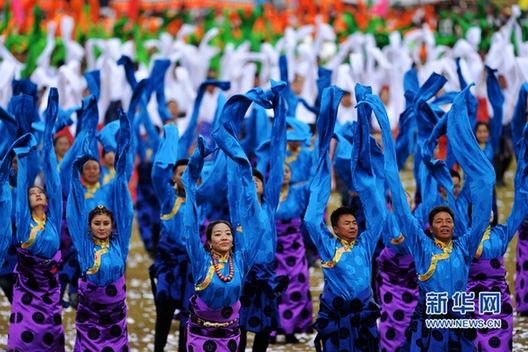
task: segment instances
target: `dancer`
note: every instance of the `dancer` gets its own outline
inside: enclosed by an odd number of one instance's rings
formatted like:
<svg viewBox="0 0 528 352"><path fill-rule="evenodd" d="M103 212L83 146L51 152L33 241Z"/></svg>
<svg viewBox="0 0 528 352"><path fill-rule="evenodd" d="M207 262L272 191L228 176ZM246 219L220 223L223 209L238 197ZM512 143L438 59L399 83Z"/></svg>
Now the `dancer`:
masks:
<svg viewBox="0 0 528 352"><path fill-rule="evenodd" d="M290 164L284 163L284 177L277 212L275 216L275 222L277 233L276 271L277 275L288 275L288 288L277 300L280 316L281 327L277 332L286 334L286 343L300 343L293 333L304 333L311 332L312 318L312 303L310 289L308 265L305 246L301 232L301 218L306 208L308 201L309 183L291 185L291 176Z"/></svg>
<svg viewBox="0 0 528 352"><path fill-rule="evenodd" d="M336 117L337 105L344 91L323 91L323 104L331 104L331 107L321 107L321 111L331 108L330 113L320 115L326 117L318 119L319 143L319 159L316 173L310 189L310 200L305 217L305 221L310 234L321 256L325 285L321 298L320 310L314 327L318 332L315 341L316 350L335 351L345 350L360 351L379 351L379 340L376 320L379 316L379 307L374 303L371 285L371 259L383 227L385 213L382 199L377 191L372 171L362 165L369 165L369 155L365 153L359 160L359 146L364 138L368 144L368 127L366 123L356 129L355 150L350 162L353 168L353 180L355 189L363 203L365 211L367 230L358 237L358 227L352 208L341 207L332 212L331 219L334 235L329 232L325 224L321 221L330 193L330 164L328 151L334 128Z"/></svg>
<svg viewBox="0 0 528 352"><path fill-rule="evenodd" d="M58 271L61 260L61 252L59 251L62 210L62 200L61 185L57 167L57 161L53 148L52 129L58 113L58 92L54 87L50 92L45 122L42 153L46 192L40 187L28 185L28 160L25 156L34 151L19 149L15 150L18 162L16 210L17 241L21 244L17 247L18 263L15 269L16 280L14 288L12 311L9 327L7 346L7 350L64 351L65 342L62 321L62 307L60 303L60 289Z"/></svg>
<svg viewBox="0 0 528 352"><path fill-rule="evenodd" d="M113 210L99 204L88 212L83 186L80 181L80 171L91 156L89 148L89 138L84 139L83 152L74 163L68 200L67 217L68 225L72 239L77 250L82 276L79 280L78 296L79 300L76 317L76 325L77 333L74 351L103 351L107 350L120 351L129 350L126 321L127 312L124 271L128 253L134 215L131 197L128 188L128 178L126 174L127 155L130 144L130 128L127 117L121 109L119 113L120 130L118 136L115 163L116 176L112 183L111 191L108 195L112 198Z"/></svg>
<svg viewBox="0 0 528 352"><path fill-rule="evenodd" d="M239 313L241 305L239 300L244 280L256 258L260 241L268 240L262 237L264 230L254 216L249 216L259 205L254 200L254 185L252 192L248 191L254 182L249 165L239 168L239 174L245 190L243 197L244 204L251 208L240 217L243 227L248 229L244 235L250 237L245 241L241 241L241 248L233 248L234 230L230 223L222 220L210 222L206 231L206 235L210 251L205 250L200 240L199 231L200 216L196 200L196 186L203 167L204 159L208 154L203 136L199 136L197 145L183 176L183 183L186 189L187 204L184 216L184 229L186 236L186 244L191 262L196 293L190 298L190 318L187 324L187 351L237 351L240 340Z"/></svg>
<svg viewBox="0 0 528 352"><path fill-rule="evenodd" d="M456 292L466 292L469 267L488 223L489 218L482 215L491 213L491 192L494 177L493 168L474 139L467 115L466 98L469 87L458 94L450 111L440 120L435 128L447 128L448 137L457 156L467 175L473 206L480 211L472 213L472 228L464 235L453 241L454 223L454 212L447 206L442 205L433 208L429 214L429 220L433 239L426 236L409 210L396 166L396 157L393 141L390 137L389 126L385 123L384 111L378 106L379 102L373 97L370 103L374 108L382 129L383 140L385 148L386 172L392 194L393 204L403 210L397 213L398 224L406 236L407 245L414 258L420 286L419 302L413 315L406 342L401 351L429 350L452 349L463 351L473 350L473 341L477 333L471 329L464 331L444 329L429 329L423 322L432 313L426 305L426 298L428 293L446 292L445 307L437 318L464 318L466 312L455 309L451 299ZM464 157L471 154L471 158Z"/></svg>
<svg viewBox="0 0 528 352"><path fill-rule="evenodd" d="M264 183L263 175L255 169L252 173L254 182L257 188L256 195L253 191L254 187L252 183L243 184L243 192L254 195L254 202L260 205L255 210L255 217L263 230L265 240L259 242L260 248L252 269L246 278L241 299L242 308L240 313L241 341L238 350L243 351L246 345L246 337L247 331L255 332L255 339L253 343L253 351L266 351L270 341L270 333L279 327L279 314L277 306L277 295L283 292L287 284L287 277L278 277L275 272L275 265L274 261L277 239L276 228L271 225L277 209L284 172L283 170L286 139L286 126L284 101L280 92L286 84L272 82L271 92L265 93L259 88L253 89L244 95L233 96L226 104L223 111L223 123L219 129L213 133L213 138L221 149L236 163L243 166L250 165L249 161L238 141L234 136L238 136L240 127L246 112L252 102L259 104L267 108L273 108L274 114L274 119L272 127L272 138L270 142L270 170L268 182ZM239 214L248 212L244 203L239 203L235 213L231 210L232 223L238 222L237 218ZM234 176L228 172L228 185L232 186L236 182ZM242 231L248 231L247 227L242 226Z"/></svg>

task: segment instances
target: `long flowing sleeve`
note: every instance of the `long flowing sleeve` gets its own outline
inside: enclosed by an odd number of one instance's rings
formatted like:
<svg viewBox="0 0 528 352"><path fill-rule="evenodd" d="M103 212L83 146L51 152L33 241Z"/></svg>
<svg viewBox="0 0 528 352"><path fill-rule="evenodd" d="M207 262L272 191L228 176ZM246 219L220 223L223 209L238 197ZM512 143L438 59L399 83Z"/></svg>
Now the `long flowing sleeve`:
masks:
<svg viewBox="0 0 528 352"><path fill-rule="evenodd" d="M18 160L17 185L16 194L16 217L17 239L18 243L22 243L26 242L29 236L29 232L31 219L31 212L29 207L28 192L29 185L28 174L28 162L29 164L28 155L31 153L36 153L36 139L35 142L32 146L23 146L14 149L16 155Z"/></svg>
<svg viewBox="0 0 528 352"><path fill-rule="evenodd" d="M85 137L89 136L90 140L95 138L95 129L92 128L95 119L94 117L90 118L88 111L96 111L96 102L95 97L92 95L82 100L82 109L78 112L77 133L74 142L70 148L66 153L60 164L60 175L61 183L64 189L65 194L69 194L69 188L71 183L69 177L71 176L73 163L82 150Z"/></svg>
<svg viewBox="0 0 528 352"><path fill-rule="evenodd" d="M186 246L192 266L192 270L195 282L201 282L202 278L197 275L203 271L204 266L208 265L211 256L206 252L200 239L199 230L199 225L200 215L196 201L196 184L200 176L204 162L204 157L209 153L205 146L205 141L202 136L199 136L197 146L189 161L187 168L182 177L182 179L186 192L186 204L184 212L184 233Z"/></svg>
<svg viewBox="0 0 528 352"><path fill-rule="evenodd" d="M63 211L62 190L60 178L57 166L57 162L56 155L53 149L53 139L52 132L58 112L59 106L58 107L59 100L57 88L51 88L48 100L48 107L46 111L44 136L43 137L43 147L42 151L43 161L43 169L46 185L46 189L48 201L48 221L54 225L58 235L61 227Z"/></svg>
<svg viewBox="0 0 528 352"><path fill-rule="evenodd" d="M368 117L372 112L372 108L368 105L358 105L358 123L354 137L354 146L350 162L354 188L358 194L364 210L366 221L366 230L361 236L365 241L366 247L373 253L382 231L385 222L386 216L384 203L380 195L375 176L374 169L370 139ZM355 90L358 91L359 84ZM359 103L363 99L358 99Z"/></svg>
<svg viewBox="0 0 528 352"><path fill-rule="evenodd" d="M172 177L173 172L172 169L177 160L178 150L178 128L173 124L164 125L164 135L155 156L151 175L152 177L153 187L161 207L161 213L166 214L170 213L174 203L176 194L173 188L169 183Z"/></svg>
<svg viewBox="0 0 528 352"><path fill-rule="evenodd" d="M486 259L493 259L504 255L507 249L509 243L528 214L528 152L527 148L528 144L528 124L526 124L524 130L524 138L520 141L517 167L515 179L514 199L510 215L504 224L498 225L490 229L489 238L484 235L483 242L477 251L477 256Z"/></svg>
<svg viewBox="0 0 528 352"><path fill-rule="evenodd" d="M117 147L115 161L116 176L114 186L113 201L115 212L115 216L118 238L122 253L124 263L126 263L132 230L132 226L134 217L134 213L132 200L128 186L127 163L128 151L131 144L131 128L126 114L121 107L119 111L120 123L120 129L117 136Z"/></svg>
<svg viewBox="0 0 528 352"><path fill-rule="evenodd" d="M91 152L89 146L89 136L85 136L82 140L82 154L74 161L72 169L68 196L67 201L66 218L69 232L74 245L79 254L78 258L81 270L86 270L90 265L87 255L91 254L89 242L91 238L88 233L89 229L88 224L88 213L86 206L84 191L80 178L80 171L85 162L91 158Z"/></svg>
<svg viewBox="0 0 528 352"><path fill-rule="evenodd" d="M331 174L329 151L330 144L337 116L337 109L344 92L336 87L331 87L326 89L323 93L321 111L321 116L317 121L317 126L319 133L318 153L319 157L317 164L316 172L310 186L310 195L307 209L304 218L310 236L317 248L323 261L328 262L333 259L335 252L335 247L333 237L322 219L330 193L330 172Z"/></svg>
<svg viewBox="0 0 528 352"><path fill-rule="evenodd" d="M13 196L9 181L9 175L11 163L12 163L13 151L18 151L17 155L20 157L26 152L36 147L36 139L30 134L26 134L17 139L6 151L0 163L0 212L4 215L0 219L0 267L1 267L10 244L12 240L12 218L8 215L12 213L13 201Z"/></svg>
<svg viewBox="0 0 528 352"><path fill-rule="evenodd" d="M246 112L252 102L261 104L266 108L274 108L276 119L272 130L276 132L274 143L281 143L281 140L285 141L285 115L283 109L280 91L285 84L272 82L272 90L266 93L259 88L251 90L244 95L236 95L229 100L225 107L220 128L213 133L213 138L221 149L234 161L239 165L239 176L242 184L241 199L237 211L245 236L249 236L246 242L259 247L258 259L250 256L251 260L256 260L260 262L268 262L273 259L275 250L276 234L273 230L269 228L269 223L274 217L280 193L280 185L282 184L284 155L280 161L280 150L275 150L275 165L271 162L272 167L263 199L264 204L262 209L258 202L250 163L236 137ZM267 235L264 239L260 239L263 234ZM256 247L247 250L251 253ZM273 147L281 149L280 144ZM269 102L269 98L273 99L273 104ZM277 181L281 182L277 188Z"/></svg>
<svg viewBox="0 0 528 352"><path fill-rule="evenodd" d="M497 77L495 75L496 70L494 70L486 66L487 76L486 80L487 82L487 88L488 98L492 106L493 112L493 118L490 125L490 134L488 142L489 147L486 146L485 154L491 162L495 155L495 151L497 150L502 133L503 108L505 99Z"/></svg>
<svg viewBox="0 0 528 352"><path fill-rule="evenodd" d="M384 159L385 175L391 192L393 209L395 210L396 219L401 231L405 234L405 244L413 255L417 269L428 265L431 259L430 253L425 253L424 249L427 241L431 241L424 233L411 213L400 178L397 165L395 148L391 133L388 117L379 98L373 95L367 95L365 98L365 103L370 104L379 123L382 131L382 136L384 148Z"/></svg>
<svg viewBox="0 0 528 352"><path fill-rule="evenodd" d="M517 145L522 138L522 132L526 121L528 94L528 83L524 83L521 87L519 91L518 99L514 111L512 121L512 141L514 146L514 150L517 156L519 149Z"/></svg>
<svg viewBox="0 0 528 352"><path fill-rule="evenodd" d="M188 156L189 150L192 144L195 139L196 131L200 109L201 104L208 85L213 85L218 87L224 90L228 90L230 87L230 83L214 80L205 80L200 86L198 90L196 98L194 103L193 110L188 126L183 134L180 139L180 145L178 157L180 159L187 158Z"/></svg>
<svg viewBox="0 0 528 352"><path fill-rule="evenodd" d="M489 221L489 217L491 213L492 190L494 185L495 175L494 169L476 141L467 116L467 96L469 89L472 85L467 87L456 97L452 107L447 115L447 134L448 138L452 144L453 150L458 157L459 163L466 173L466 182L470 182L470 190L472 206L471 228L469 232L458 239L465 246L468 252L468 260L472 260L476 252Z"/></svg>

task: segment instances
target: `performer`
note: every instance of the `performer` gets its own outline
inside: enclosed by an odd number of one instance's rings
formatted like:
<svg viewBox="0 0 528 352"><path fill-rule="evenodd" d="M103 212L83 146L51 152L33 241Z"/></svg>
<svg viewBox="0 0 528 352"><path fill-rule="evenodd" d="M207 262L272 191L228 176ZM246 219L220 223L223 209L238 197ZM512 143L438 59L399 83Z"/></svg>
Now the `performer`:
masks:
<svg viewBox="0 0 528 352"><path fill-rule="evenodd" d="M253 201L260 205L254 209L256 221L262 227L265 240L259 242L260 248L252 269L246 278L241 299L242 306L240 316L242 335L238 351L245 351L247 330L256 334L253 344L253 351L265 351L269 345L271 332L279 327L279 314L276 301L277 295L283 292L286 287L286 277L276 277L274 260L277 240L276 228L271 225L276 212L284 173L283 169L286 138L286 125L284 100L280 92L286 84L272 82L271 92L264 93L260 88L253 89L244 95L238 95L231 98L226 104L223 111L223 123L219 129L213 133L213 138L221 149L236 163L249 168L250 163L238 141L237 137L246 111L252 102L259 104L267 108L273 108L274 114L274 119L272 127L272 138L270 142L270 173L266 186L263 175L258 170L252 170L253 181L243 185L243 191L255 197ZM246 205L239 202L234 214L231 210L232 223L242 221L236 218L239 214L247 212ZM233 174L228 172L228 187L236 183L236 179ZM242 231L249 231L247 227L242 226ZM253 193L255 183L257 191Z"/></svg>
<svg viewBox="0 0 528 352"><path fill-rule="evenodd" d="M335 124L337 107L344 91L329 90L323 93L323 104L328 103L324 96L330 93L331 112L318 120L319 142L319 159L316 173L310 189L310 200L305 217L305 221L310 234L321 256L325 285L321 298L320 310L314 327L318 332L315 341L316 350L321 351L321 344L324 351L375 351L379 350L379 340L376 320L379 316L379 307L374 303L371 285L372 256L381 233L385 219L384 204L377 190L372 172L365 168L361 163L369 165L368 154L362 155L359 163L359 148L355 148L350 162L354 169L352 174L355 189L361 198L367 219L367 230L358 237L358 225L352 209L347 207L340 207L331 214L331 221L334 232L333 236L321 220L330 194L330 163L328 151ZM366 121L362 129L360 125L356 130L357 135L355 140L358 146L365 137L368 144L368 126ZM321 106L321 111L325 111L325 107Z"/></svg>
<svg viewBox="0 0 528 352"><path fill-rule="evenodd" d="M59 250L62 209L62 200L61 185L57 167L57 161L53 148L52 129L58 113L58 93L56 89L52 89L49 96L43 140L43 168L47 193L40 187L28 185L28 160L25 156L31 151L27 148L15 150L18 160L16 214L18 263L15 269L16 280L14 288L12 311L8 335L7 350L64 351L65 342L62 321L62 307L60 303L60 289L58 271L61 260L61 254Z"/></svg>
<svg viewBox="0 0 528 352"><path fill-rule="evenodd" d="M288 275L288 288L277 300L280 316L281 327L277 332L286 334L286 343L300 343L293 333L304 333L311 332L312 318L312 303L310 289L308 263L306 256L306 251L301 231L301 218L307 206L309 183L291 184L291 172L289 164L284 163L284 177L279 202L279 206L275 218L277 232L276 271L277 275Z"/></svg>
<svg viewBox="0 0 528 352"><path fill-rule="evenodd" d="M378 290L381 307L381 316L379 324L380 343L382 351L396 351L405 341L405 331L410 324L411 316L418 300L418 286L414 261L408 249L404 244L405 238L399 229L394 213L387 211L387 220L382 235L385 247L376 259L380 269L377 279ZM412 199L407 193L407 199L410 209L412 209ZM399 209L393 209L395 213Z"/></svg>
<svg viewBox="0 0 528 352"><path fill-rule="evenodd" d="M79 300L76 317L77 334L74 351L103 351L107 349L118 351L129 349L126 322L127 313L124 270L128 252L134 214L131 197L128 188L128 178L126 174L127 154L130 144L130 128L127 117L121 109L120 113L120 128L115 163L116 176L109 194L112 198L112 210L103 205L98 205L88 212L84 190L80 180L80 171L85 163L91 158L89 147L89 138L84 139L83 154L75 160L72 174L70 192L68 198L67 217L68 225L72 239L77 250L82 276L79 280L78 296Z"/></svg>
<svg viewBox="0 0 528 352"><path fill-rule="evenodd" d="M188 316L188 301L193 293L191 270L189 263L189 259L185 245L185 237L183 233L183 216L186 205L186 191L181 178L187 167L188 159L176 160L178 153L178 128L173 124L164 125L164 136L155 157L152 169L152 179L155 192L161 207L161 229L160 240L156 249L156 256L153 264L149 269L156 308L155 343L155 351L163 351L165 346L175 310L181 308L180 321L179 349L183 350L185 346L185 326ZM168 182L172 179L174 187Z"/></svg>
<svg viewBox="0 0 528 352"><path fill-rule="evenodd" d="M420 287L420 295L418 304L412 319L406 343L402 346L402 351L429 350L452 349L471 352L476 334L474 330L463 331L444 329L429 329L423 322L434 313L439 313L433 317L457 319L467 316L465 311L457 309L451 298L457 292L466 292L469 269L489 219L481 214L491 214L491 193L494 175L492 166L474 139L467 115L466 97L469 87L458 94L450 111L440 120L435 128L447 128L448 137L461 165L466 172L473 205L480 211L472 213L472 228L464 235L453 241L454 225L454 212L447 206L442 205L433 208L429 214L429 222L434 239L427 237L410 212L396 167L396 155L394 149L394 143L390 135L388 124L384 120L384 111L378 107L374 96L372 104L382 127L383 140L385 148L386 174L393 198L393 204L401 209L397 217L402 232L406 234L407 245L414 258ZM441 292L447 292L447 297L439 297L440 310L433 313L428 305L426 311L426 300ZM470 159L463 155L471 155Z"/></svg>
<svg viewBox="0 0 528 352"><path fill-rule="evenodd" d="M184 216L184 229L186 236L186 244L191 262L195 288L195 293L190 300L190 318L187 324L187 351L237 351L240 339L239 312L241 305L239 300L244 280L256 258L259 247L258 242L265 240L262 236L263 230L258 221L253 217L246 219L241 215L242 226L248 229L244 234L250 237L245 241L241 241L241 248L233 248L233 242L234 230L229 222L223 220L210 222L206 231L206 235L210 251L205 250L200 240L199 231L200 218L196 198L196 184L199 178L205 158L208 153L203 136L199 136L197 146L189 162L188 167L183 176L183 183L186 190L187 203ZM249 168L239 168L242 182L249 187L254 182ZM251 192L245 192L244 197L245 204L254 209L258 207ZM242 215L253 214L249 211Z"/></svg>

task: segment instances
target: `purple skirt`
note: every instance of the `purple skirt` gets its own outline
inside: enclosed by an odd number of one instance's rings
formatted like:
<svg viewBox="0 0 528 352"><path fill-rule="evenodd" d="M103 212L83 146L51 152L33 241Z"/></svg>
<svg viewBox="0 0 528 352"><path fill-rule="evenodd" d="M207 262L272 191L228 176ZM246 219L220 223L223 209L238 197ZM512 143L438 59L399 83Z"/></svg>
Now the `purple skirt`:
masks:
<svg viewBox="0 0 528 352"><path fill-rule="evenodd" d="M76 322L77 336L74 349L74 352L94 351L128 351L129 347L127 333L126 318L127 314L126 299L126 288L124 276L112 283L106 286L98 286L94 284L86 278L79 279L78 297L79 303L76 316Z"/></svg>
<svg viewBox="0 0 528 352"><path fill-rule="evenodd" d="M312 316L313 308L310 291L309 274L305 248L302 235L300 230L301 224L301 219L294 219L290 220L275 220L278 236L278 240L276 256L276 275L287 275L289 280L287 288L283 294L277 298L281 328L276 332L287 334L311 332L313 323Z"/></svg>
<svg viewBox="0 0 528 352"><path fill-rule="evenodd" d="M516 262L517 263L516 268L515 293L516 309L517 313L524 315L528 314L528 218L525 218L518 231L517 253Z"/></svg>
<svg viewBox="0 0 528 352"><path fill-rule="evenodd" d="M14 288L13 301L8 334L7 350L34 351L64 351L65 340L62 322L62 307L60 303L60 287L58 277L58 270L61 260L61 252L59 251L50 259L44 259L33 255L26 250L17 247L18 257L18 263L15 269L16 280Z"/></svg>
<svg viewBox="0 0 528 352"><path fill-rule="evenodd" d="M187 352L194 352L204 351L213 352L234 352L238 350L240 339L239 318L240 302L238 301L232 305L219 309L210 309L197 295L193 295L190 300L190 317L187 323L186 329L187 333ZM226 326L211 326L209 325L220 324L224 323Z"/></svg>
<svg viewBox="0 0 528 352"><path fill-rule="evenodd" d="M513 313L512 302L509 288L505 280L506 271L502 257L490 260L480 259L474 259L470 267L470 272L467 287L467 292L475 292L475 310L471 317L486 320L491 318L502 320L502 329L477 329L477 337L474 342L477 351L499 350L504 351L512 351L513 323ZM479 301L478 297L480 292L489 292L487 291L501 292L501 313L492 315L488 314L479 314Z"/></svg>
<svg viewBox="0 0 528 352"><path fill-rule="evenodd" d="M405 343L405 332L410 323L412 315L418 302L418 288L417 279L414 261L412 255L400 255L386 246L381 252L377 259L380 269L378 279L378 287L381 306L381 315L379 326L380 341L382 350L391 351L395 351Z"/></svg>

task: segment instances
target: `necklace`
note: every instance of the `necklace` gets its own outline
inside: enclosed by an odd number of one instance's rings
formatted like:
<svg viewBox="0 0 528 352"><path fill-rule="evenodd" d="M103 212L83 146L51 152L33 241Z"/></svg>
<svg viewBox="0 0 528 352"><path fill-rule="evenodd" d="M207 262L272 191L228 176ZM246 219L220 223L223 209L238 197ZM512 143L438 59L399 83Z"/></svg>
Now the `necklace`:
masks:
<svg viewBox="0 0 528 352"><path fill-rule="evenodd" d="M233 278L234 274L234 268L231 255L229 255L229 268L230 268L228 277L226 277L221 273L219 268L218 266L217 257L213 255L212 256L213 260L213 264L217 275L222 281L227 282L228 282Z"/></svg>

